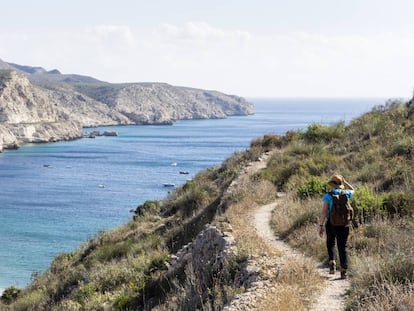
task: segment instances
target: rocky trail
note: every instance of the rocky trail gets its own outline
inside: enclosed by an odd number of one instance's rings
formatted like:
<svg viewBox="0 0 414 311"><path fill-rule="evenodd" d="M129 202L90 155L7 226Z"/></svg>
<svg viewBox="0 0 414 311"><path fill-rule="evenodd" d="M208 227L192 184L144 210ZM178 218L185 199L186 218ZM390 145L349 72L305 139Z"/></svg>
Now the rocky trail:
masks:
<svg viewBox="0 0 414 311"><path fill-rule="evenodd" d="M335 311L344 310L345 306L345 294L349 286L349 281L340 279L340 274L330 275L327 268L321 264L315 263L315 267L323 278L326 280L324 286L321 291L314 304L310 309L312 311ZM270 220L273 209L279 204L283 204L283 197L275 202L261 207L254 212L254 225L259 235L264 241L283 253L281 258L282 262L296 256L304 256L296 251L276 236L270 226Z"/></svg>
<svg viewBox="0 0 414 311"><path fill-rule="evenodd" d="M285 204L284 194L280 193L278 198L273 203L261 206L253 211L251 215L252 223L260 239L274 250L281 253L279 265L283 267L284 263L296 257L306 257L302 253L290 247L287 243L280 239L272 229L270 224L272 216L272 211L280 204ZM308 309L310 311L339 311L345 309L345 295L350 286L349 280L341 280L339 272L333 275L329 274L328 268L322 264L315 261L313 261L315 268L325 281L317 297L312 298L313 302ZM256 284L234 302L230 307L225 309L226 311L255 310L255 302L259 301L264 297L270 295L278 290L274 282L270 280L265 280ZM251 174L265 167L268 155L263 157L260 161L254 162L246 169L245 174ZM237 179L233 182L237 183Z"/></svg>

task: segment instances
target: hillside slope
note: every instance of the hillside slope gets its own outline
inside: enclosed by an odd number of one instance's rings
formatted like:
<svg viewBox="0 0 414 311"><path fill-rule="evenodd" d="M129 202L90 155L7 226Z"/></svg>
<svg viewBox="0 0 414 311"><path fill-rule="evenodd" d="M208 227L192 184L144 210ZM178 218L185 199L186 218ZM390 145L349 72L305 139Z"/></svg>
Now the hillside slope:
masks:
<svg viewBox="0 0 414 311"><path fill-rule="evenodd" d="M257 208L274 201L279 190L285 192L284 204L276 204L273 213L273 226L280 236L298 250L321 261L327 261L324 241L318 237L318 220L321 210L320 196L326 191L326 183L330 175L340 172L357 187L352 203L356 212L355 227L350 244L350 290L347 303L352 310L376 310L380 304L384 310L411 310L414 306L414 264L412 254L414 235L414 168L414 113L413 103L390 102L354 120L347 127L343 122L332 126L310 125L306 131L288 132L284 136L267 135L253 141L249 150L235 154L220 165L201 172L193 179L171 193L163 201L148 201L136 208L134 220L110 232L101 232L74 251L58 255L44 274L34 276L32 283L23 290L8 288L2 298L4 304L14 310L167 310L220 310L233 306L237 309L236 297L256 287L258 293L267 285L272 295L262 295L256 300L245 301L244 310L308 310L316 296L321 279L311 260L305 256L298 256L298 260L285 260L278 250L271 249L260 238L251 213ZM251 161L263 161L260 171L251 171Z"/></svg>
<svg viewBox="0 0 414 311"><path fill-rule="evenodd" d="M56 70L47 71L41 67L24 66L0 61L0 151L4 148L17 148L21 143L32 142L44 142L77 138L82 136L81 131L82 127L90 127L108 125L145 124L171 124L176 120L191 119L223 118L234 115L248 115L254 113L253 105L241 97L229 95L214 91L172 86L164 83L141 83L113 84L97 80L91 77L71 74L65 75Z"/></svg>

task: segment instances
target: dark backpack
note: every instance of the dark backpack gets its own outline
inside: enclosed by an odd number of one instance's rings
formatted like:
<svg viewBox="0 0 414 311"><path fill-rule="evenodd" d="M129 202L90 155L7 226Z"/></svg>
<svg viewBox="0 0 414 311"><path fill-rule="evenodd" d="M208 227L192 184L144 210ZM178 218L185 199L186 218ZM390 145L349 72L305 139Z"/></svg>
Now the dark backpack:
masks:
<svg viewBox="0 0 414 311"><path fill-rule="evenodd" d="M348 226L353 216L353 209L348 200L345 190L341 190L341 194L335 194L331 191L330 194L333 200L332 208L330 214L329 220L332 226Z"/></svg>

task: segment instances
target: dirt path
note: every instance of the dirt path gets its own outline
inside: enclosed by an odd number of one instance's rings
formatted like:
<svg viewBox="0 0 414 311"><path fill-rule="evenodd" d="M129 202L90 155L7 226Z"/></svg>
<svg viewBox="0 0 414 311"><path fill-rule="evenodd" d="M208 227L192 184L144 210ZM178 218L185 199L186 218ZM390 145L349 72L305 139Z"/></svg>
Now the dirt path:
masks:
<svg viewBox="0 0 414 311"><path fill-rule="evenodd" d="M342 311L345 307L345 294L350 285L348 280L341 280L338 273L334 275L330 275L327 268L323 266L319 263L315 262L315 268L326 281L319 294L319 296L314 299L315 303L307 310L312 311ZM274 249L283 253L280 259L280 265L292 258L305 255L291 248L288 244L284 242L275 234L270 225L272 211L280 204L284 204L283 194L279 194L280 198L270 204L262 206L255 210L252 216L253 224L257 233L265 243ZM255 301L260 301L271 292L274 285L271 281L264 281L261 285L256 284L244 295L242 295L227 308L224 309L227 311L240 311L255 310ZM245 174L249 175L266 167L267 163L266 159L271 155L267 154L262 157L259 161L253 162L246 169ZM237 184L237 178L232 184Z"/></svg>
<svg viewBox="0 0 414 311"><path fill-rule="evenodd" d="M328 273L328 269L320 264L315 264L316 268L326 281L325 284L316 300L316 303L309 309L312 311L335 311L344 310L345 306L345 294L350 285L348 280L344 280L340 279L339 274L331 275ZM283 252L282 261L297 256L304 256L296 251L276 236L270 226L271 215L274 208L279 204L283 204L283 197L275 202L261 207L254 212L254 224L258 233L263 239L267 243L279 251Z"/></svg>

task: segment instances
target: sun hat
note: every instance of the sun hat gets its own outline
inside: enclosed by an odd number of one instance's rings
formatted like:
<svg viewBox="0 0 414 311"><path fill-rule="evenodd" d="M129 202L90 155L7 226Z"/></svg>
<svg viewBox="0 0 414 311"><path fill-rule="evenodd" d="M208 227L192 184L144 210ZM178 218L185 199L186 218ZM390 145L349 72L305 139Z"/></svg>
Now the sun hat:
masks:
<svg viewBox="0 0 414 311"><path fill-rule="evenodd" d="M333 188L338 188L342 189L344 188L343 181L343 177L340 175L333 175L328 182L328 185Z"/></svg>

